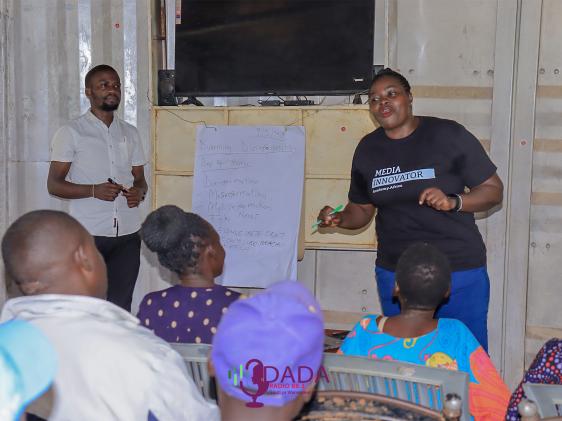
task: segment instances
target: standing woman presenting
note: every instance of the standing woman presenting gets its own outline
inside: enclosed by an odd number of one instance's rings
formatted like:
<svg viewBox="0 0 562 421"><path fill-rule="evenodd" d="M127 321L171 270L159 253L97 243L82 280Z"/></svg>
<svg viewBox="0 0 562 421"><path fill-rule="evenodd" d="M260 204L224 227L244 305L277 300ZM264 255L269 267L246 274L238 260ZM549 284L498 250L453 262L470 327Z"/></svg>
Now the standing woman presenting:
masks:
<svg viewBox="0 0 562 421"><path fill-rule="evenodd" d="M486 249L474 219L474 212L487 211L502 201L503 185L496 173L496 168L476 138L461 125L451 120L413 115L411 87L402 75L388 68L379 72L374 78L369 91L370 112L381 126L361 140L354 153L348 203L342 211L331 215L332 208L326 205L319 214L320 226L358 229L368 224L377 209L376 226L378 246L375 270L379 295L384 316L399 315L399 304L393 301L394 271L399 256L410 244L421 241L434 245L449 258L452 269L452 288L449 300L438 309L436 317L455 318L465 323L487 351L487 316L489 300L489 280L486 268Z"/></svg>

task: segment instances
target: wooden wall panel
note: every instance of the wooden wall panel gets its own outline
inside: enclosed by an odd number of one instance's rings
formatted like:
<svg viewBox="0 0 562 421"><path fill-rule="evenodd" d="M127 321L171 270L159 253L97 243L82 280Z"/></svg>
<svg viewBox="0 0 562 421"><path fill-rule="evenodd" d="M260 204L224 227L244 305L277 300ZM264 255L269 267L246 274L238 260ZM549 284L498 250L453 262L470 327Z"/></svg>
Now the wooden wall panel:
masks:
<svg viewBox="0 0 562 421"><path fill-rule="evenodd" d="M375 128L366 105L359 106L325 107L277 107L273 108L243 107L210 108L196 107L155 107L154 154L154 207L173 203L187 210L191 209L192 178L194 167L196 124L265 125L304 125L306 133L306 148L305 181L301 230L299 238L299 257L304 256L304 248L375 248L375 234L372 224L357 233L344 230L322 233L312 233L312 226L321 207L327 204L346 204L353 150L360 139Z"/></svg>
<svg viewBox="0 0 562 421"><path fill-rule="evenodd" d="M375 248L376 245L374 225L374 220L365 228L358 230L345 230L337 228L324 228L319 231L313 231L311 227L315 222L320 209L326 205L336 206L347 203L347 195L349 187L349 180L329 179L307 179L305 182L305 219L304 223L305 229L305 246L313 248L322 248L326 247L343 248Z"/></svg>
<svg viewBox="0 0 562 421"><path fill-rule="evenodd" d="M186 211L190 211L192 207L192 197L193 177L191 176L163 175L159 174L155 176L154 196L153 207L155 209L163 205L174 204Z"/></svg>
<svg viewBox="0 0 562 421"><path fill-rule="evenodd" d="M226 115L224 110L220 109L209 109L203 110L196 108L188 111L174 107L175 108L160 108L158 114L156 121L155 134L157 141L154 148L155 158L155 171L186 172L192 174L194 165L196 128L198 124L217 125L222 125L226 124Z"/></svg>
<svg viewBox="0 0 562 421"><path fill-rule="evenodd" d="M326 317L326 323L337 328L349 328L367 314L381 312L373 270L376 253L369 251L346 252L333 250L317 250L316 277L316 296L320 303Z"/></svg>
<svg viewBox="0 0 562 421"><path fill-rule="evenodd" d="M562 141L560 137L562 132L562 59L559 40L562 35L562 27L560 23L562 16L562 2L555 0L543 0L540 21L540 41L538 67L536 78L537 97L535 107L535 127L533 147L532 186L531 200L529 260L526 319L525 361L528 364L542 345L549 339L561 335L562 315L559 304L562 293L562 285L560 281L559 259L562 254Z"/></svg>
<svg viewBox="0 0 562 421"><path fill-rule="evenodd" d="M285 126L302 125L301 111L297 108L282 109L279 107L267 107L265 108L248 107L241 109L232 109L228 111L228 125L248 125L252 126L259 125L276 125Z"/></svg>
<svg viewBox="0 0 562 421"><path fill-rule="evenodd" d="M308 177L317 177L324 178L329 177L349 179L352 159L355 148L358 143L365 134L372 132L376 127L367 108L354 110L344 109L303 110L303 123L305 127L307 136L306 154L307 160L306 169Z"/></svg>

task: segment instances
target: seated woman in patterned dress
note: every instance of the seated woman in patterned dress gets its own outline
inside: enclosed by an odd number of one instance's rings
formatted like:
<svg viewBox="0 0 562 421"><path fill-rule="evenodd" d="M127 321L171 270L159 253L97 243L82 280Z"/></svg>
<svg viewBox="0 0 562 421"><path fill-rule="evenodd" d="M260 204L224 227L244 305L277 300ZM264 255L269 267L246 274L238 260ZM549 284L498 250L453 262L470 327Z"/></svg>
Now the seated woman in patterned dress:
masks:
<svg viewBox="0 0 562 421"><path fill-rule="evenodd" d="M378 315L368 315L361 320L348 335L340 349L340 353L378 359L395 360L435 367L464 371L469 374L469 411L476 420L492 420L502 419L505 415L509 398L509 390L502 380L486 352L465 325L458 320L445 318L435 319L434 314L438 306L450 293L451 270L447 258L432 245L419 243L411 246L402 254L397 264L395 293L400 303L402 313L388 318Z"/></svg>
<svg viewBox="0 0 562 421"><path fill-rule="evenodd" d="M140 233L143 241L149 249L157 254L160 264L178 275L180 283L165 290L149 293L143 298L137 316L143 325L168 342L195 343L211 343L220 319L230 304L240 297L239 293L214 283L214 279L222 274L225 257L225 252L217 232L206 220L196 214L185 212L176 206L166 205L150 213L142 225Z"/></svg>

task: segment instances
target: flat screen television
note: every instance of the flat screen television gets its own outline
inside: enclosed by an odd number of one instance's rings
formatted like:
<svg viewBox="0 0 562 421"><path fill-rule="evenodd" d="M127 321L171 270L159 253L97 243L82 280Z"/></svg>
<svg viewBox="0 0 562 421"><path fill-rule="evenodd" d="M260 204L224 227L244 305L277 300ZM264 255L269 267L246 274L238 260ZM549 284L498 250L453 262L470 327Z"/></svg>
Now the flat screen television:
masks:
<svg viewBox="0 0 562 421"><path fill-rule="evenodd" d="M373 73L374 0L181 0L181 23L176 24L175 55L176 85L176 96L252 96L275 95L332 95L357 93L368 89Z"/></svg>

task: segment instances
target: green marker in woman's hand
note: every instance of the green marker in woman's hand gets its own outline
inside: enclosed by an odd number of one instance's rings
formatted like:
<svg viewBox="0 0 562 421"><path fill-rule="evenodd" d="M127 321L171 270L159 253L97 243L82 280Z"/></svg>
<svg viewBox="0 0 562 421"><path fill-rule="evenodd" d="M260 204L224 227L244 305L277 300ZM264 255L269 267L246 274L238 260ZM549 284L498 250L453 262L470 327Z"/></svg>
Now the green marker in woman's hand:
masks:
<svg viewBox="0 0 562 421"><path fill-rule="evenodd" d="M332 215L336 213L341 211L344 207L344 205L342 204L340 204L327 215ZM312 229L317 229L315 228L319 227L317 226L323 222L321 220L317 220L315 224L313 224Z"/></svg>

